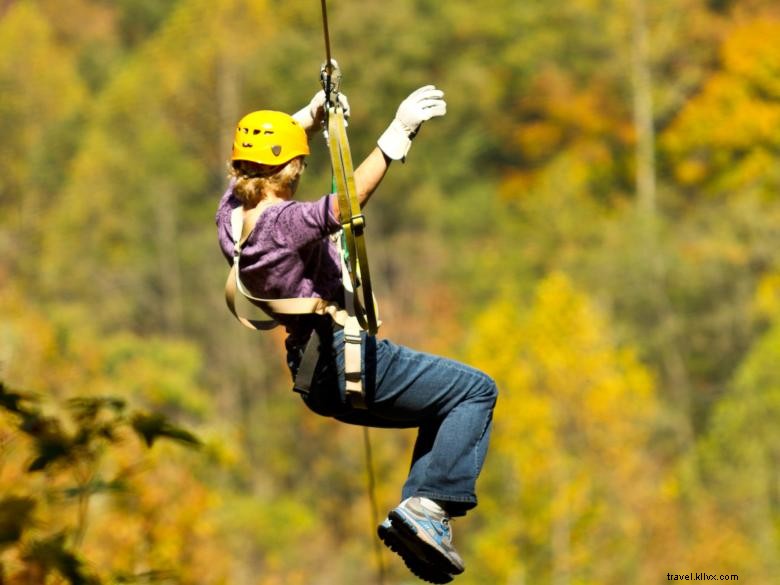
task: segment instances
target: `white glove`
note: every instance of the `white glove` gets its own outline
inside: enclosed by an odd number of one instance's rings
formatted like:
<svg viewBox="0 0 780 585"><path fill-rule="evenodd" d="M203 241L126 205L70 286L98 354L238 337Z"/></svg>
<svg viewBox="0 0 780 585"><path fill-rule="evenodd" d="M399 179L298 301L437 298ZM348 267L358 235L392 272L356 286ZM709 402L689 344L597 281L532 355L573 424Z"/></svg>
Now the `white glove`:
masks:
<svg viewBox="0 0 780 585"><path fill-rule="evenodd" d="M324 118L325 114L325 94L324 90L319 90L311 100L309 104L291 116L304 128L305 131L309 132L317 128ZM350 116L350 107L346 95L339 93L337 96L338 101L342 108L346 119Z"/></svg>
<svg viewBox="0 0 780 585"><path fill-rule="evenodd" d="M434 117L443 116L446 112L446 103L443 98L444 93L432 85L427 85L416 90L400 104L394 119L376 143L386 156L393 160L404 160L411 145L412 140L418 131L422 123Z"/></svg>

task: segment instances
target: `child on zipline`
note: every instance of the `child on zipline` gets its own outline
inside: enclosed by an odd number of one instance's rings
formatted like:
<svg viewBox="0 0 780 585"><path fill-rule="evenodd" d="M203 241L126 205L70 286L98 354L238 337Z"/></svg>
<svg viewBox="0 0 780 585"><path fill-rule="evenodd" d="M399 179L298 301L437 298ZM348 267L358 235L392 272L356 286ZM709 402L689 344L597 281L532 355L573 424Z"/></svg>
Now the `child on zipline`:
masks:
<svg viewBox="0 0 780 585"><path fill-rule="evenodd" d="M344 329L328 316L315 314L272 316L286 328L287 363L295 379L307 342L315 331L320 339L319 355L309 389L301 394L304 402L313 412L351 424L383 428L418 428L409 474L399 503L377 529L383 543L400 555L414 574L433 583L445 583L464 571L464 563L452 544L451 517L462 516L477 504L475 483L485 458L497 394L495 383L487 375L462 363L412 350L363 332L361 337L362 377L366 405L352 405L345 391ZM262 299L321 298L343 308L345 299L340 256L332 237L341 229L337 197L330 193L313 202L294 201L309 150L308 138L320 127L325 115L325 94L321 90L303 110L293 115L264 110L250 113L238 123L231 159L229 187L220 202L216 217L220 248L231 264L236 247L230 218L241 207L243 242L238 263L240 282L251 295ZM378 140L377 146L354 172L355 187L361 208L367 203L385 175L392 160L404 159L422 123L447 112L443 92L430 85L417 90L401 103L393 120ZM337 96L345 112L349 108L344 94Z"/></svg>

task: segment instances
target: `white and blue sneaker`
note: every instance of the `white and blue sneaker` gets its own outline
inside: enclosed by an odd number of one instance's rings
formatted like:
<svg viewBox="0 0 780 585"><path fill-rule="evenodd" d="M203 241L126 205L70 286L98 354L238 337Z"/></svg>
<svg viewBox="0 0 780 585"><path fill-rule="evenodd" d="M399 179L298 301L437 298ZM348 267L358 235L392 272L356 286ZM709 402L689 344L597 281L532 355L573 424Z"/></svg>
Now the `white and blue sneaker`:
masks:
<svg viewBox="0 0 780 585"><path fill-rule="evenodd" d="M435 502L425 497L411 497L403 501L400 505L390 512L389 517L392 527L407 549L411 550L417 557L441 572L453 575L462 573L465 567L462 559L452 544L452 532L449 522L451 517Z"/></svg>
<svg viewBox="0 0 780 585"><path fill-rule="evenodd" d="M448 573L440 570L421 557L420 553L410 548L404 539L399 535L397 530L392 525L391 521L387 518L378 527L377 532L380 539L389 549L399 555L409 570L416 576L424 581L436 584L442 584L450 583L454 578Z"/></svg>

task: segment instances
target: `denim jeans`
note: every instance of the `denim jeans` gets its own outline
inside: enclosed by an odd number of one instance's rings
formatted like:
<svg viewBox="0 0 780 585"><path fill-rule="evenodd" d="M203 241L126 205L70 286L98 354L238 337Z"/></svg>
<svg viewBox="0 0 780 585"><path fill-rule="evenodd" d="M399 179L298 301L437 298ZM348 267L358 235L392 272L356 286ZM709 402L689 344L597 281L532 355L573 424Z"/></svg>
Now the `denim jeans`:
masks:
<svg viewBox="0 0 780 585"><path fill-rule="evenodd" d="M456 361L416 351L364 333L362 338L363 382L367 406L366 410L351 408L345 396L343 329L321 329L320 356L309 393L303 396L304 402L314 412L351 424L381 428L419 428L409 474L402 491L402 499L415 495L428 497L438 502L453 516L461 516L477 504L475 485L486 455L492 423L492 414L497 398L497 389L493 380L484 373ZM297 367L297 355L288 362L294 374Z"/></svg>

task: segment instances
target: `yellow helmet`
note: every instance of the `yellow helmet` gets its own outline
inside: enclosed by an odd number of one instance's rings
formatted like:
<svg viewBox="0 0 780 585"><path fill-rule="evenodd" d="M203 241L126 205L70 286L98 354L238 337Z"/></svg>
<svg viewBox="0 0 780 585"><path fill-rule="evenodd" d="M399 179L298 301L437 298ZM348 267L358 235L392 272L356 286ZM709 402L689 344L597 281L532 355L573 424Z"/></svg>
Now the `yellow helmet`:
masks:
<svg viewBox="0 0 780 585"><path fill-rule="evenodd" d="M298 156L310 154L307 136L300 124L291 116L285 113L265 110L249 113L240 120L236 129L232 152L232 161L244 160L264 165L281 165Z"/></svg>

